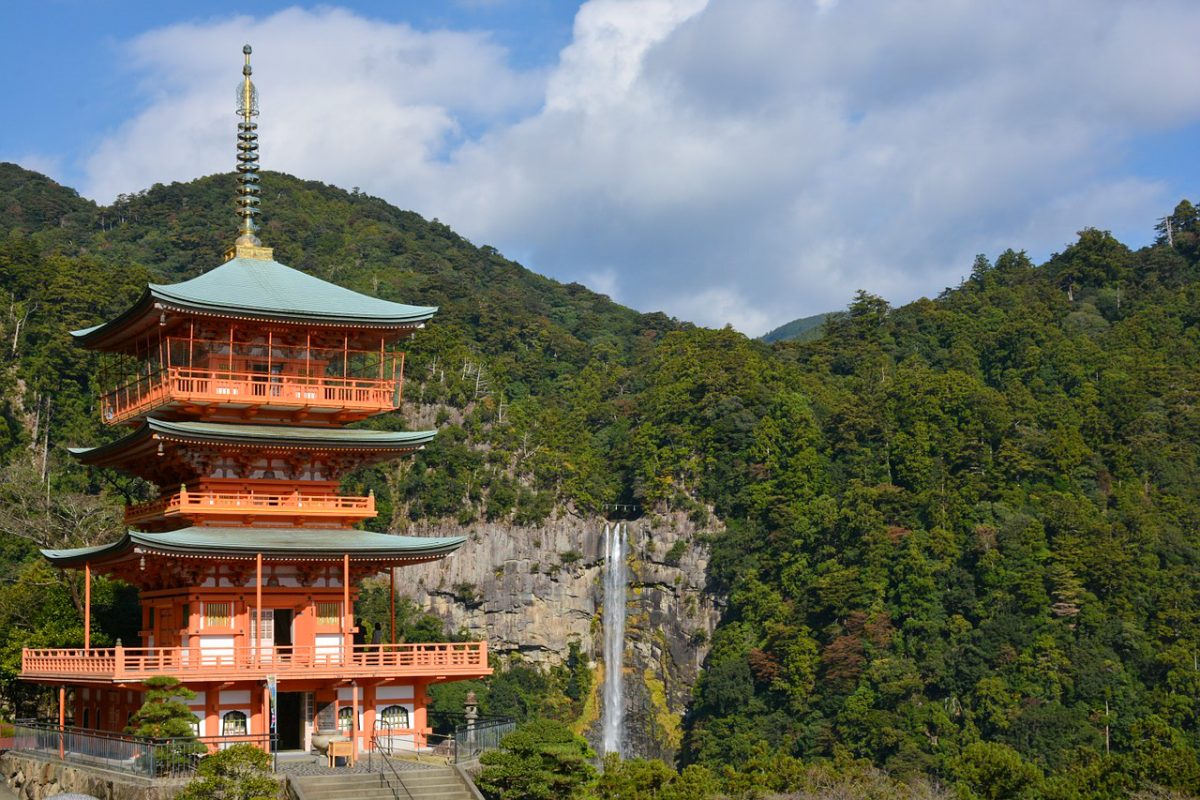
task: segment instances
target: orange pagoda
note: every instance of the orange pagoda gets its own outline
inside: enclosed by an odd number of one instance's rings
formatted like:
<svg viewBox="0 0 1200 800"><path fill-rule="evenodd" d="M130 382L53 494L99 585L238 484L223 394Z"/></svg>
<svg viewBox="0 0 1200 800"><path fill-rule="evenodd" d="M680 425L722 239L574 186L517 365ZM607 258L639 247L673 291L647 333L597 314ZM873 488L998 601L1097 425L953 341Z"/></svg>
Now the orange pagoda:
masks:
<svg viewBox="0 0 1200 800"><path fill-rule="evenodd" d="M344 735L360 753L385 729L391 746L424 746L427 737L426 688L432 683L488 675L486 642L395 643L395 623L381 633L357 630L353 609L361 578L389 571L394 592L397 567L443 558L462 546L464 539L398 536L357 530L353 525L376 514L374 496L341 496L339 482L349 470L410 454L432 440L434 432L384 432L343 426L400 407L403 353L397 348L438 310L389 302L338 287L278 263L257 238L259 207L256 103L247 47L240 94L238 136L240 234L222 266L177 285L150 285L130 309L111 321L72 334L80 344L105 353L107 386L98 403L105 422L127 430L116 442L73 452L83 463L136 475L160 487L158 499L126 508L127 533L113 544L43 553L55 565L83 570L87 579L85 641L83 649L28 649L23 652L22 679L59 688L59 724L118 733L142 702L145 678L174 675L197 694L191 704L199 737L261 741L273 735L280 749L310 749L314 735ZM90 647L90 585L96 572L118 578L140 589L140 646Z"/></svg>

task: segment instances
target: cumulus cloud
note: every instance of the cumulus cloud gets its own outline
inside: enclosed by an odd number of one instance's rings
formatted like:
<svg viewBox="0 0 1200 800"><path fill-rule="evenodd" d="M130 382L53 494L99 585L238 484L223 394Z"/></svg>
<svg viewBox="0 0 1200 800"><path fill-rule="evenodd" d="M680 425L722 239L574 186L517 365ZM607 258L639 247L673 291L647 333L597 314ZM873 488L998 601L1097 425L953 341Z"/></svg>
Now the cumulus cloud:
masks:
<svg viewBox="0 0 1200 800"><path fill-rule="evenodd" d="M331 9L177 26L147 33L129 44L145 100L144 110L99 146L88 162L88 193L102 200L161 181L228 169L237 54L244 38L253 42L262 105L263 166L365 190L444 221L479 243L492 244L536 270L564 280L592 280L621 302L754 334L798 316L840 308L860 286L899 302L955 284L977 254L1014 246L1044 253L1065 245L1084 224L1123 230L1146 228L1173 203L1167 185L1132 174L1123 161L1136 138L1195 123L1200 116L1200 83L1176 78L1200 73L1200 9L1182 0L1066 0L1053 4L896 0L884 3L772 0L589 0L577 13L572 40L548 71L519 70L485 32L420 31Z"/></svg>

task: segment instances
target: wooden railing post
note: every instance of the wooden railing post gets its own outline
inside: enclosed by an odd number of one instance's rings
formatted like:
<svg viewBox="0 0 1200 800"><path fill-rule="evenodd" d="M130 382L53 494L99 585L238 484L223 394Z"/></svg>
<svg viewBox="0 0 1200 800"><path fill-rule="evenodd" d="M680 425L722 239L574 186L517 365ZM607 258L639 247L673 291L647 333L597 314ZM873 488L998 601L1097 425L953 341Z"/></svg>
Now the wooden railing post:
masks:
<svg viewBox="0 0 1200 800"><path fill-rule="evenodd" d="M124 660L125 658L125 649L118 638L114 651L114 678L123 677L126 671Z"/></svg>

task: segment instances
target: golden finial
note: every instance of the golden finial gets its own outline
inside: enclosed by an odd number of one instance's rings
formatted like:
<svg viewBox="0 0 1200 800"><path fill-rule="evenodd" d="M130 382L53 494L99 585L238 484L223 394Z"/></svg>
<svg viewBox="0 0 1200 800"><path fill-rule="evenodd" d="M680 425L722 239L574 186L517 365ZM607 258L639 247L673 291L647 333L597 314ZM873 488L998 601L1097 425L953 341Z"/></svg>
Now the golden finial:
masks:
<svg viewBox="0 0 1200 800"><path fill-rule="evenodd" d="M259 114L257 91L251 79L252 69L250 64L251 46L247 43L243 48L245 59L243 70L243 79L238 91L238 113L241 119L238 125L238 137L239 209L241 224L235 244L226 254L226 259L237 258L272 259L272 249L263 247L257 235L260 197L261 192L259 175L257 123L252 119Z"/></svg>

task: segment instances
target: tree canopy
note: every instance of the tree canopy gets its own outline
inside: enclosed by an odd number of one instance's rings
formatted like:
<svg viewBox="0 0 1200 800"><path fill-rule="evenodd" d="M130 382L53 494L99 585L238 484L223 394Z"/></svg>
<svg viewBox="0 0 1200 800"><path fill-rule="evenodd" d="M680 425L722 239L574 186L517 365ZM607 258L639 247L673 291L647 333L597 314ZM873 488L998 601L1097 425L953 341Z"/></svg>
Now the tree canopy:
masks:
<svg viewBox="0 0 1200 800"><path fill-rule="evenodd" d="M281 262L388 299L441 305L443 311L410 348L405 411L369 422L378 426L438 425L436 442L409 462L352 475L346 488L376 491L380 530L402 530L418 519L499 520L534 528L553 514L590 515L619 502L651 514L683 509L707 529L711 589L728 599L685 724L683 766L739 773L768 755L809 764L865 763L901 779L927 775L981 798L1003 785L1012 797L1118 797L1154 785L1200 793L1200 541L1200 269L1195 205L1181 201L1153 245L1134 252L1107 232L1089 229L1041 266L1016 249L965 264L962 285L898 308L865 291L824 321L819 339L769 344L623 308L581 286L556 283L376 198L268 172L265 239ZM0 170L0 195L8 205L0 234L0 496L16 498L5 514L24 513L37 537L66 536L62 520L83 514L90 539L105 535L103 510L145 487L71 465L62 448L111 438L95 415L96 365L92 356L69 345L64 331L110 317L130 303L145 280L178 280L215 265L232 234L229 175L158 187L101 209L41 177L9 167ZM11 680L11 656L23 641L74 644L71 579L30 567L32 545L0 520L7 584L0 584L0 679ZM538 714L579 712L578 702L542 702L578 679L547 680L544 693L531 672L496 693L496 703ZM52 620L21 606L30 581L52 581L46 595L67 616ZM23 481L71 505L41 504ZM115 613L96 634L116 637ZM635 782L657 781L650 766ZM414 608L404 624L424 625Z"/></svg>

